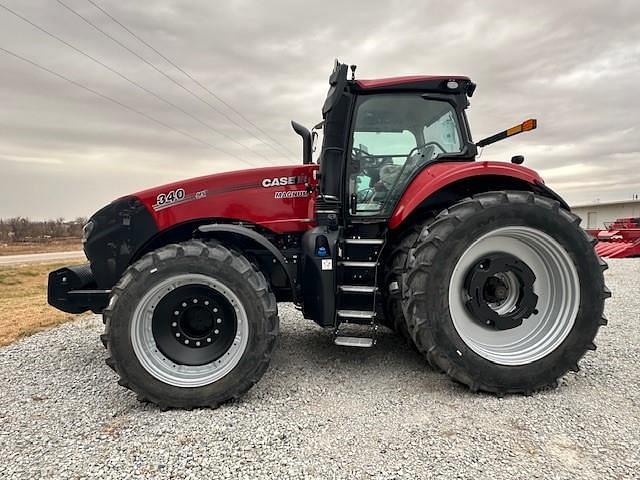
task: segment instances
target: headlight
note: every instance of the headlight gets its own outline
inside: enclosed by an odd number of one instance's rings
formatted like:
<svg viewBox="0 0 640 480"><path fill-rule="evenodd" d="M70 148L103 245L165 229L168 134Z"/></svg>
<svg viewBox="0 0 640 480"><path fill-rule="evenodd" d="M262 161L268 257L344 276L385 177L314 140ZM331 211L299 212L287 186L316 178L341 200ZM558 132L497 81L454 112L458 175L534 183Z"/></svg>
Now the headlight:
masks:
<svg viewBox="0 0 640 480"><path fill-rule="evenodd" d="M90 221L86 223L83 227L82 232L82 242L85 243L93 230L95 226L95 224L91 219Z"/></svg>

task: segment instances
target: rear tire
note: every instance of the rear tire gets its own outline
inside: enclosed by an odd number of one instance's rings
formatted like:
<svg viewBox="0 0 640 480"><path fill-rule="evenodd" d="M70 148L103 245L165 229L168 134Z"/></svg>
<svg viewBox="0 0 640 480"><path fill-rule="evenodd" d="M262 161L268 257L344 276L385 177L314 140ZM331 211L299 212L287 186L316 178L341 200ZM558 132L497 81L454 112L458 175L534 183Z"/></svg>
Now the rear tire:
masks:
<svg viewBox="0 0 640 480"><path fill-rule="evenodd" d="M113 290L109 304L103 313L106 327L102 340L109 353L107 363L119 376L119 384L135 392L140 401L152 402L163 408L215 407L228 400L239 397L259 380L268 367L278 331L277 305L266 279L245 257L217 243L206 244L199 241L190 241L176 245L168 245L146 255L129 267Z"/></svg>
<svg viewBox="0 0 640 480"><path fill-rule="evenodd" d="M409 331L418 349L431 364L472 389L504 394L522 392L526 393L557 384L557 380L569 370L578 371L578 363L586 351L595 349L594 339L600 326L606 324L603 314L604 300L611 295L604 284L603 272L607 266L593 251L593 240L579 227L580 218L560 208L559 202L527 192L487 192L462 201L439 214L434 222L423 230L408 258L406 272L403 276L403 305ZM516 258L513 269L496 272L503 297L492 297L497 290L471 289L476 270L489 269L486 258L498 262L497 258ZM525 311L517 324L497 327L505 319ZM535 281L526 289L526 271L533 272ZM532 305L528 311L524 298Z"/></svg>
<svg viewBox="0 0 640 480"><path fill-rule="evenodd" d="M385 264L385 274L382 295L385 317L384 324L397 333L405 340L408 345L415 349L414 341L409 333L402 306L401 290L402 286L402 274L405 272L406 264L409 252L417 240L423 228L429 223L433 221L433 217L427 221L421 222L414 225L401 234L400 238L395 243L391 245L391 250L387 257ZM396 288L398 292L393 292Z"/></svg>

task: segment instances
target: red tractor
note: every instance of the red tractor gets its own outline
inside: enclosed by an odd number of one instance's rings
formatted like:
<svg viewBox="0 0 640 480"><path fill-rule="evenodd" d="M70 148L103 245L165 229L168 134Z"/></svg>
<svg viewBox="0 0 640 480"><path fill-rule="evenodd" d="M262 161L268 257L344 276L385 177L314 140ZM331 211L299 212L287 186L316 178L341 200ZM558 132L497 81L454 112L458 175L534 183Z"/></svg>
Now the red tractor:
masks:
<svg viewBox="0 0 640 480"><path fill-rule="evenodd" d="M536 127L534 119L474 144L465 112L476 86L467 77L419 76L371 80L348 79L348 66L336 62L322 114L323 144L316 164L311 160L315 134L293 121L293 128L303 139L303 164L245 170L185 180L120 198L95 213L84 228L84 250L90 263L56 270L49 277L49 304L75 314L88 310L103 314L108 365L120 376L119 384L134 391L140 399L167 408L214 407L247 391L266 371L279 334L278 302L294 302L307 318L330 331L337 346L373 347L380 324L395 330L432 365L470 388L499 394L529 392L554 385L568 370L576 370L585 351L595 349L593 340L603 319L604 300L610 295L602 279L606 264L595 254L592 241L564 201L548 188L537 173L520 165L523 157L513 157L511 162L476 161L477 148Z"/></svg>

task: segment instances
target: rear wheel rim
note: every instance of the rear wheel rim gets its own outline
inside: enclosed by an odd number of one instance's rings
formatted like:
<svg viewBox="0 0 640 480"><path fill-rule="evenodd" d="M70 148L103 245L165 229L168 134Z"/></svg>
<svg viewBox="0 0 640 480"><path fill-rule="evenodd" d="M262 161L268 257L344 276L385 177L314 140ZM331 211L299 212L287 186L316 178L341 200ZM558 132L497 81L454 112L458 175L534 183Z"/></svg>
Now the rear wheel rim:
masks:
<svg viewBox="0 0 640 480"><path fill-rule="evenodd" d="M522 226L511 226L494 230L484 235L469 246L459 259L452 273L449 285L449 308L454 327L464 343L478 355L497 364L513 366L529 364L547 356L558 348L570 333L575 323L580 303L580 287L578 274L572 259L561 245L547 234L539 230ZM506 253L520 259L532 270L536 277L533 289L538 298L535 312L523 321L520 326L506 330L497 330L483 326L471 316L465 305L468 299L465 289L465 279L470 271L483 257L497 253Z"/></svg>
<svg viewBox="0 0 640 480"><path fill-rule="evenodd" d="M137 358L141 365L150 375L164 383L178 387L200 387L216 382L228 374L240 361L248 343L249 328L246 310L235 293L223 283L216 279L200 274L181 274L166 279L153 286L142 296L133 314L130 329L132 345ZM234 324L225 334L216 322L220 318L217 311L210 320L200 312L196 312L198 318L194 322L193 305L213 301L214 297L218 302L216 310L224 301L228 306L227 318L232 313ZM184 301L164 314L166 325L157 325L164 320L159 319L156 310L166 304L166 298L180 291L185 291ZM175 343L183 343L183 353L190 349L201 357L192 357L187 361L170 348L167 338L159 336L158 329L176 338L169 339ZM209 356L201 355L216 342L223 342L223 349ZM182 309L180 304L188 302L187 306ZM196 346L196 341L202 344ZM189 344L184 343L188 338Z"/></svg>

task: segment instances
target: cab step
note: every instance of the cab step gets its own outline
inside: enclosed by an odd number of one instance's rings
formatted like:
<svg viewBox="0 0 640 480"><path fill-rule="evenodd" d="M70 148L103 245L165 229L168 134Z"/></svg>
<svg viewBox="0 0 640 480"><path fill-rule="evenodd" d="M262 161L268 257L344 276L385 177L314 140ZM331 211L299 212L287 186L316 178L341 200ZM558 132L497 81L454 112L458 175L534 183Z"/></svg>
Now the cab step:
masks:
<svg viewBox="0 0 640 480"><path fill-rule="evenodd" d="M338 287L341 292L350 293L364 294L373 293L377 292L378 287L372 286L348 285L341 285Z"/></svg>
<svg viewBox="0 0 640 480"><path fill-rule="evenodd" d="M367 245L381 245L384 243L384 239L359 238L347 238L344 240L346 244Z"/></svg>
<svg viewBox="0 0 640 480"><path fill-rule="evenodd" d="M372 319L376 316L376 312L372 311L352 310L337 310L337 314L339 318L367 319Z"/></svg>
<svg viewBox="0 0 640 480"><path fill-rule="evenodd" d="M366 261L340 261L339 260L338 265L346 267L369 268L376 268L378 264L376 263L378 262Z"/></svg>
<svg viewBox="0 0 640 480"><path fill-rule="evenodd" d="M375 343L374 338L364 337L340 336L336 336L334 339L334 344L341 346L354 347L367 348L372 347Z"/></svg>

